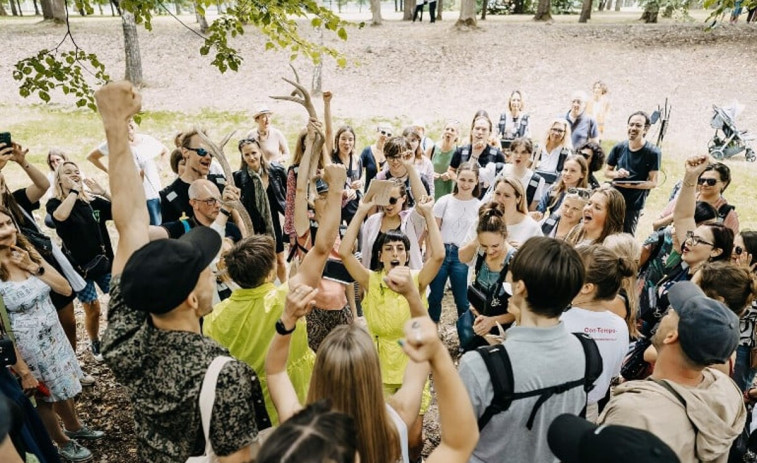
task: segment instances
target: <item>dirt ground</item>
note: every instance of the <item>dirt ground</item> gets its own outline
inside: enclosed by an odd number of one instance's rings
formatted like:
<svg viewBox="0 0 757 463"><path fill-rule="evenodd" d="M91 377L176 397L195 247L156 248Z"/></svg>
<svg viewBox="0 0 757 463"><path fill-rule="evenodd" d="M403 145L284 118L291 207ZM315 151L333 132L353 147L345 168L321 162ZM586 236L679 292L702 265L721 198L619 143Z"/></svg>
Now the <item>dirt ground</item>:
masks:
<svg viewBox="0 0 757 463"><path fill-rule="evenodd" d="M466 125L476 110L483 108L495 117L504 108L509 90L520 89L527 95L526 104L538 135L551 118L567 110L571 93L577 89L589 90L593 81L603 79L611 90L611 105L606 138L622 139L626 115L637 109L652 110L668 97L673 107L667 149L678 156L703 149L710 135L711 104L726 104L735 99L746 105L739 127L757 127L757 103L755 58L757 54L757 26L749 25L726 26L704 33L701 22L643 25L633 21L639 13L597 14L589 25L575 24L576 17L562 18L551 24L534 24L527 19L490 17L478 31L457 32L452 27L457 12L447 12L444 22L415 24L389 20L383 26L349 30L349 40L343 44L327 37L327 43L339 47L351 62L348 67L339 70L330 62L324 66L324 88L334 91L333 110L335 118L362 121L397 117L409 120L421 118L437 129L443 119L456 118ZM269 104L281 119L304 125L305 112L295 104L270 101L267 96L288 93L289 87L278 78L289 75L287 52L263 52L264 41L254 29L235 41L245 58L241 72L219 75L197 51L201 44L197 37L168 18L155 19L153 32L140 31L140 43L147 86L142 90L146 109L198 113L205 108L251 112L261 103ZM95 364L82 342L78 351L87 371L98 379L98 384L82 393L78 406L85 421L107 432L107 438L90 446L99 462L134 462L135 446L129 399L105 366ZM0 70L0 123L17 120L12 108L35 103L20 98L11 75L13 63L45 47L53 47L63 35L65 29L26 19L0 21L0 43L5 44ZM72 29L78 44L85 50L96 52L115 78L123 72L123 45L118 20L106 19L75 20ZM453 305L446 299L441 334L452 352L456 351ZM426 418L427 451L439 441L435 405ZM304 81L309 82L311 64L296 61ZM80 339L87 338L80 325ZM192 18L182 17L193 27Z"/></svg>

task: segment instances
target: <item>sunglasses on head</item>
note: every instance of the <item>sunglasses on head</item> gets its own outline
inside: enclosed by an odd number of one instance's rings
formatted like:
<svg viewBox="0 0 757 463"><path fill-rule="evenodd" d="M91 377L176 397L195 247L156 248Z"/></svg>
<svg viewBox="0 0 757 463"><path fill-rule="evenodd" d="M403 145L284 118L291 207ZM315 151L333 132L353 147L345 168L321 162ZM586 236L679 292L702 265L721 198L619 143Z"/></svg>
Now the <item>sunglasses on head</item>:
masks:
<svg viewBox="0 0 757 463"><path fill-rule="evenodd" d="M592 194L592 190L583 188L582 188L571 187L566 190L568 195L574 195L578 196L583 199L588 200Z"/></svg>
<svg viewBox="0 0 757 463"><path fill-rule="evenodd" d="M198 156L204 157L210 153L205 149L203 148L196 148L186 147L188 150L196 152Z"/></svg>
<svg viewBox="0 0 757 463"><path fill-rule="evenodd" d="M698 179L698 183L699 185L703 185L705 184L709 186L715 186L718 181L719 180L717 180L713 178L700 178Z"/></svg>
<svg viewBox="0 0 757 463"><path fill-rule="evenodd" d="M391 131L384 129L379 129L379 133L387 137L391 137L392 135Z"/></svg>

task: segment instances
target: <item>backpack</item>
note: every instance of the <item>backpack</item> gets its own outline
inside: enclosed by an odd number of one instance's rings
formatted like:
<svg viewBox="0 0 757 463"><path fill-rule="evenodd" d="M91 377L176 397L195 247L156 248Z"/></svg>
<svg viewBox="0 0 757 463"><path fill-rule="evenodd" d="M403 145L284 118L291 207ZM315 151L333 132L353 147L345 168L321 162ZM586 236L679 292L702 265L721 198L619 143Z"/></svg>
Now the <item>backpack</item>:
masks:
<svg viewBox="0 0 757 463"><path fill-rule="evenodd" d="M533 171L531 178L526 186L526 190L527 206L530 206L532 203L539 184L543 177L539 174Z"/></svg>
<svg viewBox="0 0 757 463"><path fill-rule="evenodd" d="M492 381L494 393L494 398L478 421L479 431L483 429L493 416L508 410L513 401L539 396L539 398L533 407L527 422L527 428L531 431L536 414L541 406L554 395L561 394L582 385L586 393L592 390L595 382L603 370L603 363L596 342L589 336L583 333L572 333L580 342L585 354L585 374L583 378L556 385L525 392L514 392L514 382L511 362L504 344L479 347L477 351L484 361Z"/></svg>
<svg viewBox="0 0 757 463"><path fill-rule="evenodd" d="M517 130L516 131L514 137L515 138L523 137L526 131L528 125L529 115L527 114L523 114L520 119ZM508 115L507 111L501 114L498 124L499 131L503 136L502 138L504 139L504 134Z"/></svg>
<svg viewBox="0 0 757 463"><path fill-rule="evenodd" d="M717 211L718 218L718 222L721 223L725 220L729 213L733 210L735 210L735 206L728 204L723 204Z"/></svg>

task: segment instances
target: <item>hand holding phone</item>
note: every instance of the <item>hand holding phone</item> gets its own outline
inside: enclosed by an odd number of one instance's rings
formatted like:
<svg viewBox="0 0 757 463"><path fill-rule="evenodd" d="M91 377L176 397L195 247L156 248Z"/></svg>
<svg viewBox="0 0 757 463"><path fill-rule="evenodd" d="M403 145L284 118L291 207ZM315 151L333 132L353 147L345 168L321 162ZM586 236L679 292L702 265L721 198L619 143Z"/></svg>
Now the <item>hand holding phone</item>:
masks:
<svg viewBox="0 0 757 463"><path fill-rule="evenodd" d="M12 145L12 141L10 132L0 132L0 145L4 144L3 148L11 147Z"/></svg>

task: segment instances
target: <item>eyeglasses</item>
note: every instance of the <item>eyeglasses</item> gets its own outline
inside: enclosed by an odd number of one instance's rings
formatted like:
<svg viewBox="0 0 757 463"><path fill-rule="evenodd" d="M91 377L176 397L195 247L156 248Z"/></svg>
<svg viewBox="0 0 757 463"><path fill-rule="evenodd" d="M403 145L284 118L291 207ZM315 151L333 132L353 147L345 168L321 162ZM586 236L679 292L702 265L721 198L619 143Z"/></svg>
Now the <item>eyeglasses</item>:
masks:
<svg viewBox="0 0 757 463"><path fill-rule="evenodd" d="M744 248L741 247L741 246L738 246L734 247L734 254L738 256L739 255L740 255L744 252Z"/></svg>
<svg viewBox="0 0 757 463"><path fill-rule="evenodd" d="M698 183L699 185L703 185L705 184L711 187L716 185L718 181L717 179L711 178L700 178L698 179Z"/></svg>
<svg viewBox="0 0 757 463"><path fill-rule="evenodd" d="M391 131L389 131L385 129L380 129L379 132L382 135L387 137L391 137L392 135Z"/></svg>
<svg viewBox="0 0 757 463"><path fill-rule="evenodd" d="M550 130L551 132L561 134L565 132L565 130L564 129L556 128L551 128Z"/></svg>
<svg viewBox="0 0 757 463"><path fill-rule="evenodd" d="M211 198L207 199L197 199L195 200L204 203L209 206L213 206L217 205L220 201L216 198Z"/></svg>
<svg viewBox="0 0 757 463"><path fill-rule="evenodd" d="M398 202L401 197L389 197L388 201L390 205L394 205Z"/></svg>
<svg viewBox="0 0 757 463"><path fill-rule="evenodd" d="M566 191L568 195L573 195L578 196L583 199L588 200L592 194L592 190L583 188L570 187Z"/></svg>
<svg viewBox="0 0 757 463"><path fill-rule="evenodd" d="M702 238L695 236L693 231L688 231L685 236L686 236L686 241L692 242L690 243L695 246L699 244L703 244L715 247L715 245L714 244L703 240Z"/></svg>
<svg viewBox="0 0 757 463"><path fill-rule="evenodd" d="M396 162L401 162L401 157L399 156L387 156L386 158L387 162L393 163Z"/></svg>
<svg viewBox="0 0 757 463"><path fill-rule="evenodd" d="M196 152L198 156L204 157L209 154L209 152L203 148L196 148L186 147L186 149Z"/></svg>

